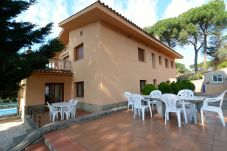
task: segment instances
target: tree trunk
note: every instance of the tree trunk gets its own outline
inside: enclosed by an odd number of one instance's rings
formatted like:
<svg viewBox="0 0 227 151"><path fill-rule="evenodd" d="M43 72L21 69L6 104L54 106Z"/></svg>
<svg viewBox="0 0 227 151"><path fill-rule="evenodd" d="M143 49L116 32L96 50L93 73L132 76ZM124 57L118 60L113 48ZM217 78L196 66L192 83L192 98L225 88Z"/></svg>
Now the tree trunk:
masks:
<svg viewBox="0 0 227 151"><path fill-rule="evenodd" d="M198 49L197 51L196 46L194 46L195 55L194 60L194 69L196 74L198 71L198 64L197 60L198 58Z"/></svg>
<svg viewBox="0 0 227 151"><path fill-rule="evenodd" d="M204 65L203 65L205 69L206 67L207 53L207 32L205 32L204 37Z"/></svg>

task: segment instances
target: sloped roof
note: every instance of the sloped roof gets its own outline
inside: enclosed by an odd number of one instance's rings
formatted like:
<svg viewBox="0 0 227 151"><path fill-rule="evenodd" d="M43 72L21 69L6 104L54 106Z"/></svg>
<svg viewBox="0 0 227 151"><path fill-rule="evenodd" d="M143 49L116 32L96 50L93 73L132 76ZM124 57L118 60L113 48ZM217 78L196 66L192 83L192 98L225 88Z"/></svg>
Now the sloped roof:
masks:
<svg viewBox="0 0 227 151"><path fill-rule="evenodd" d="M182 59L184 57L166 45L161 42L157 39L150 35L141 28L129 20L119 13L103 3L98 0L98 1L92 4L75 14L71 16L59 23L59 26L63 28L59 36L59 38L64 44L68 44L69 32L70 30L81 27L88 24L99 20L107 22L116 27L120 29L129 35L129 37L134 37L139 40L143 41L146 45L150 46L163 53L168 55L172 55L176 58L178 59Z"/></svg>

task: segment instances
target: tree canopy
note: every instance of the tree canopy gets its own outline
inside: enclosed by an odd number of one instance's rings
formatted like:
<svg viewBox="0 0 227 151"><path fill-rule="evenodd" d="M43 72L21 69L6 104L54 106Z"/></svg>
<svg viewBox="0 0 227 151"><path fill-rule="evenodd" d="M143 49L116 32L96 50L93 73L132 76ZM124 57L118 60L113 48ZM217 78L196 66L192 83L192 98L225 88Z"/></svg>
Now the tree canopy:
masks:
<svg viewBox="0 0 227 151"><path fill-rule="evenodd" d="M193 8L189 10L175 18L170 18L161 20L157 22L157 23L150 27L145 28L145 32L146 31L153 36L158 38L161 41L169 46L169 47L174 48L176 44L182 46L188 45L192 45L194 50L195 55L194 62L194 69L196 73L198 69L197 64L198 53L203 51L204 55L204 65L206 65L207 54L210 55L214 54L220 46L221 35L223 31L227 26L227 12L225 9L225 4L223 0L213 0L208 3L203 5L200 7Z"/></svg>
<svg viewBox="0 0 227 151"><path fill-rule="evenodd" d="M164 19L157 22L157 23L150 27L145 27L145 31L149 33L151 35L157 38L161 41L166 44L171 48L174 48L178 39L180 27L178 22L177 18L167 18L169 19Z"/></svg>
<svg viewBox="0 0 227 151"><path fill-rule="evenodd" d="M178 73L185 74L190 72L189 69L186 68L184 64L176 62L176 69Z"/></svg>
<svg viewBox="0 0 227 151"><path fill-rule="evenodd" d="M46 42L45 38L51 33L52 23L47 24L45 27L39 28L34 24L30 22L17 21L15 20L18 15L29 8L33 4L35 3L35 0L25 1L27 0L22 1L6 0L0 0L0 12L1 16L0 27L0 83L0 98L4 98L16 95L20 87L20 81L25 78L29 76L35 70L39 69L44 68L47 63L49 58L53 57L54 53L62 50L64 46L55 38ZM33 51L21 52L22 49L27 49L35 44L42 44L38 49Z"/></svg>

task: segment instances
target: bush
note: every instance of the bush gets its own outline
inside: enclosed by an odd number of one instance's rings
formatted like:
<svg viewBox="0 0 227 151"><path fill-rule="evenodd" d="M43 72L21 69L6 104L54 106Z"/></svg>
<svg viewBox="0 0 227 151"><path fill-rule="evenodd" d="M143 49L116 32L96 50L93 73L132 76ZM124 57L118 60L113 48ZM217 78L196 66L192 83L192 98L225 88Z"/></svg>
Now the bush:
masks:
<svg viewBox="0 0 227 151"><path fill-rule="evenodd" d="M203 78L203 75L201 73L197 73L192 75L187 79L190 80L198 80Z"/></svg>
<svg viewBox="0 0 227 151"><path fill-rule="evenodd" d="M172 93L172 90L170 84L169 84L166 82L162 82L158 85L158 89L164 94L165 93Z"/></svg>
<svg viewBox="0 0 227 151"><path fill-rule="evenodd" d="M219 69L226 68L227 66L227 61L226 61L224 62L223 62L216 67Z"/></svg>
<svg viewBox="0 0 227 151"><path fill-rule="evenodd" d="M170 85L171 89L173 94L177 94L180 90L180 86L179 83L173 81Z"/></svg>
<svg viewBox="0 0 227 151"><path fill-rule="evenodd" d="M185 89L189 89L193 91L195 90L195 85L191 82L188 80L181 80L183 81L178 81L177 83L179 86L180 90Z"/></svg>
<svg viewBox="0 0 227 151"><path fill-rule="evenodd" d="M151 84L146 84L148 85L145 85L142 91L142 94L145 95L149 95L151 91L156 90L157 90L157 87L155 85Z"/></svg>

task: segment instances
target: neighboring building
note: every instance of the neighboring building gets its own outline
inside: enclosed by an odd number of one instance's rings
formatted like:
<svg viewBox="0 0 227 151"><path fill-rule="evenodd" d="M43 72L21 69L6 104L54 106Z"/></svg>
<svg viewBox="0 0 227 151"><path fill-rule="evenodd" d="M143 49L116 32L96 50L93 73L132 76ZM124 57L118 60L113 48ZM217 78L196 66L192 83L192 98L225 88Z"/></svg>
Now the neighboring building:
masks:
<svg viewBox="0 0 227 151"><path fill-rule="evenodd" d="M61 22L59 26L63 28L62 32L60 33L59 38L66 46L64 50L55 56L59 60L54 63L50 63L51 69L36 71L27 79L23 81L24 83L23 89L19 92L19 97L21 109L36 105L40 106L44 106L46 102L66 101L73 97L80 101L79 107L85 110L93 112L107 109L125 103L125 99L123 96L123 92L127 91L135 93L140 93L140 91L146 83L151 83L158 84L163 81L172 81L176 79L175 59L180 59L182 56L146 33L141 29L107 6L98 1L83 10Z"/></svg>
<svg viewBox="0 0 227 151"><path fill-rule="evenodd" d="M224 69L221 69L217 71L212 71L205 73L204 74L204 87L205 93L211 94L214 93L220 93L227 89L227 68L222 68Z"/></svg>

